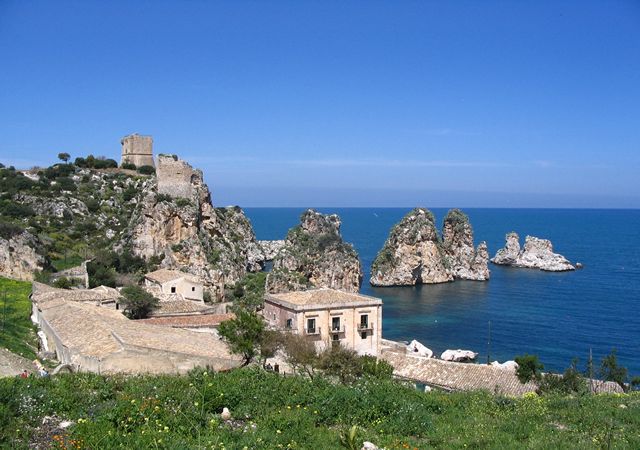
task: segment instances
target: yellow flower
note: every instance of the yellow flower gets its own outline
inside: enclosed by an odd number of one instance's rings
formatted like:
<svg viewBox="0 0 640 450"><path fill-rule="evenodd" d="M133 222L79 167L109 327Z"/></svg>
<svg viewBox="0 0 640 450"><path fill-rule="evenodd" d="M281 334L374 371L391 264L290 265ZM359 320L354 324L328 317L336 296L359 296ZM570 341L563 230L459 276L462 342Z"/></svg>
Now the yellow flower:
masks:
<svg viewBox="0 0 640 450"><path fill-rule="evenodd" d="M281 430L277 429L279 430L276 430L277 435L278 434L281 434Z"/></svg>

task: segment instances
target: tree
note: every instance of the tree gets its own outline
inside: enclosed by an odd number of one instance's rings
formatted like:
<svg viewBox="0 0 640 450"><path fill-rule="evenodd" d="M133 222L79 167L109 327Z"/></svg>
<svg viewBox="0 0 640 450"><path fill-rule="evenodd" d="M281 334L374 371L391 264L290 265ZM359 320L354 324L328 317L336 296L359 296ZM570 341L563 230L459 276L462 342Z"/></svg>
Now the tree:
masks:
<svg viewBox="0 0 640 450"><path fill-rule="evenodd" d="M314 342L307 339L305 336L289 333L284 336L283 345L287 362L293 367L296 372L306 375L313 379L315 375L315 370L318 365L318 354Z"/></svg>
<svg viewBox="0 0 640 450"><path fill-rule="evenodd" d="M343 384L351 383L363 375L363 368L358 356L355 351L346 348L340 345L332 345L323 351L319 357L319 367L328 375L337 376Z"/></svg>
<svg viewBox="0 0 640 450"><path fill-rule="evenodd" d="M155 168L152 166L148 165L144 165L139 167L138 166L137 172L144 175L151 175L155 174Z"/></svg>
<svg viewBox="0 0 640 450"><path fill-rule="evenodd" d="M516 374L521 383L525 384L526 383L533 380L540 381L541 377L541 372L544 368L544 365L539 360L538 356L525 354L520 356L515 356L515 361L518 365L516 372Z"/></svg>
<svg viewBox="0 0 640 450"><path fill-rule="evenodd" d="M364 355L359 357L359 362L361 366L363 375L372 377L377 378L381 378L388 379L392 378L394 369L392 365L383 359L379 359L373 356L368 355Z"/></svg>
<svg viewBox="0 0 640 450"><path fill-rule="evenodd" d="M278 350L283 344L283 336L281 332L273 330L264 330L260 338L259 347L260 354L260 358L264 369L267 359L273 358Z"/></svg>
<svg viewBox="0 0 640 450"><path fill-rule="evenodd" d="M68 153L60 153L57 155L58 159L59 159L66 163L70 158L70 154Z"/></svg>
<svg viewBox="0 0 640 450"><path fill-rule="evenodd" d="M628 372L627 368L618 365L617 358L617 351L615 348L611 350L610 354L604 357L601 362L600 371L600 376L603 380L616 382L618 384L625 390L627 389L626 382L628 376Z"/></svg>
<svg viewBox="0 0 640 450"><path fill-rule="evenodd" d="M132 319L145 319L153 310L157 308L159 304L159 300L150 293L146 291L139 286L133 285L125 286L121 291L122 297L121 303L125 306L125 314Z"/></svg>
<svg viewBox="0 0 640 450"><path fill-rule="evenodd" d="M236 312L236 318L222 322L219 327L219 334L228 344L232 353L242 355L244 361L243 366L248 365L259 353L259 348L262 336L265 326L263 319L255 313L239 308Z"/></svg>

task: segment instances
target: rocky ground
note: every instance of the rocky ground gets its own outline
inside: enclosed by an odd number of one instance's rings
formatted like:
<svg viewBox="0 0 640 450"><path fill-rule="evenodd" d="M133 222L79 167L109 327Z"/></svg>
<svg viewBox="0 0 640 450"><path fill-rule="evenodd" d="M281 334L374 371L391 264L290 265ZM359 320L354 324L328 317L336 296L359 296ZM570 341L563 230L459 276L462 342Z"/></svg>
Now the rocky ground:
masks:
<svg viewBox="0 0 640 450"><path fill-rule="evenodd" d="M37 369L33 362L21 356L15 354L4 348L0 348L0 377L5 377L16 376L22 373L25 369L32 373Z"/></svg>

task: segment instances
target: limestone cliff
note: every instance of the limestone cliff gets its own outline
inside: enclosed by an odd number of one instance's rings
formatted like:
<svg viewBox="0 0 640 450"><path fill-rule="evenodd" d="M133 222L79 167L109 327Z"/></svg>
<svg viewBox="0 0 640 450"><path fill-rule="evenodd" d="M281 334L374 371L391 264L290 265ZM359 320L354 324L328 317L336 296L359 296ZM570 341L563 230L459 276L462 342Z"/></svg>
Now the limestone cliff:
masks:
<svg viewBox="0 0 640 450"><path fill-rule="evenodd" d="M448 213L444 220L443 229L443 247L444 253L448 259L450 268L455 279L460 279L484 281L489 279L490 275L488 264L489 257L486 242L481 242L475 250L474 247L474 239L472 227L467 216L460 209L452 209Z"/></svg>
<svg viewBox="0 0 640 450"><path fill-rule="evenodd" d="M486 244L482 242L474 251L472 228L466 215L457 209L449 211L443 224L443 241L440 240L435 224L435 218L431 212L423 208L415 208L393 227L388 238L373 263L370 283L375 286L396 286L439 283L451 281L455 279L482 280L490 279L487 265L488 255Z"/></svg>
<svg viewBox="0 0 640 450"><path fill-rule="evenodd" d="M267 291L273 293L317 287L327 287L352 292L358 292L362 279L362 268L357 254L351 245L343 241L340 232L341 221L337 215L324 215L313 210L307 210L301 217L301 223L290 230L286 238L284 245L275 256L273 262L273 269L267 277Z"/></svg>
<svg viewBox="0 0 640 450"><path fill-rule="evenodd" d="M178 181L174 171L170 180L164 179L162 157L158 157L158 182L162 187L163 193L159 194L155 182L150 185L130 222L129 229L120 246L130 248L134 254L147 258L162 257L161 267L183 270L200 278L209 292L219 301L224 297L224 287L236 283L249 271L260 270L264 258L262 249L258 246L251 224L239 207L217 208L212 207L210 191L203 180L201 171L193 169L181 160L183 173ZM174 169L177 159L171 155L172 161L170 168Z"/></svg>
<svg viewBox="0 0 640 450"><path fill-rule="evenodd" d="M33 280L34 276L34 272L44 270L47 266L47 260L42 254L42 245L38 238L28 232L17 229L11 230L5 225L0 236L0 275L22 280Z"/></svg>
<svg viewBox="0 0 640 450"><path fill-rule="evenodd" d="M545 271L569 271L576 269L564 256L553 252L553 247L551 241L531 236L526 236L524 249L520 249L519 237L517 233L511 232L506 235L506 242L505 247L499 250L491 260L494 264L528 268L536 268Z"/></svg>

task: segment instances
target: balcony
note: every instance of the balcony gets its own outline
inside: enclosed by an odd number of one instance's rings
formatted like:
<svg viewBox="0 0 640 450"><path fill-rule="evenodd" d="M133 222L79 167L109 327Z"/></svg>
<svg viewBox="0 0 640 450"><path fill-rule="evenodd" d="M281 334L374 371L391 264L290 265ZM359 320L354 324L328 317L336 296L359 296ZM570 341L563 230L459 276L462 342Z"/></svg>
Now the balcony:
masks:
<svg viewBox="0 0 640 450"><path fill-rule="evenodd" d="M304 334L307 335L320 335L320 327L315 327L313 328L305 328L304 330Z"/></svg>
<svg viewBox="0 0 640 450"><path fill-rule="evenodd" d="M343 325L339 326L335 326L337 327L332 326L330 330L331 335L332 334L336 334L345 333L345 326Z"/></svg>
<svg viewBox="0 0 640 450"><path fill-rule="evenodd" d="M374 329L374 324L372 323L361 323L359 324L358 325L358 331L362 332L363 331L373 331Z"/></svg>

